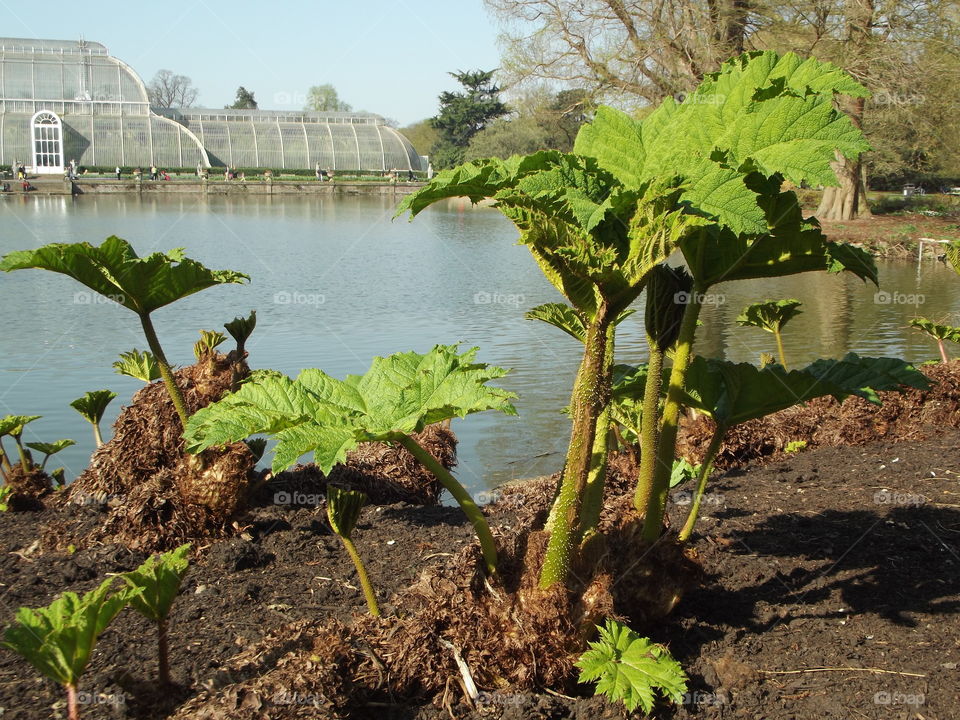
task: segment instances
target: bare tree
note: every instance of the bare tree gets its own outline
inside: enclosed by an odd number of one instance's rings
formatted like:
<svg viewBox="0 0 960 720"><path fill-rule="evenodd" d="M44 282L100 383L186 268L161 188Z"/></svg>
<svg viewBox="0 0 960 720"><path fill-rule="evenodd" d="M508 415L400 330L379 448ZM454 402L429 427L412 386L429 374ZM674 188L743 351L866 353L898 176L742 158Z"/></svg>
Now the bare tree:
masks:
<svg viewBox="0 0 960 720"><path fill-rule="evenodd" d="M555 80L609 95L630 95L655 104L666 96L687 92L697 85L705 73L715 70L723 60L751 47L750 38L761 18L746 0L556 0L484 0L502 24L503 68L512 84L535 78Z"/></svg>
<svg viewBox="0 0 960 720"><path fill-rule="evenodd" d="M484 0L502 25L503 68L508 85L520 85L544 79L586 89L609 102L622 105L658 104L665 96L685 94L729 57L751 49L787 50L833 62L849 71L874 94L874 100L842 99L843 108L876 146L904 141L903 132L891 134L895 124L889 119L872 129L870 118L879 111L889 113L891 100L922 97L924 103L897 107L901 124L908 108L914 127L926 126L922 115L944 117L944 113L929 112L934 105L955 106L960 96L955 90L945 99L940 92L917 92L938 77L956 77L960 18L956 0L668 0ZM826 189L818 214L825 219L849 219L868 214L864 162L839 159L835 167L841 187ZM941 151L929 139L936 136L927 129L925 135L930 151ZM940 131L939 137L956 137ZM913 158L925 156L913 150Z"/></svg>
<svg viewBox="0 0 960 720"><path fill-rule="evenodd" d="M191 107L198 97L199 92L192 84L192 80L184 75L178 75L167 69L161 69L155 75L147 87L150 104L157 107Z"/></svg>

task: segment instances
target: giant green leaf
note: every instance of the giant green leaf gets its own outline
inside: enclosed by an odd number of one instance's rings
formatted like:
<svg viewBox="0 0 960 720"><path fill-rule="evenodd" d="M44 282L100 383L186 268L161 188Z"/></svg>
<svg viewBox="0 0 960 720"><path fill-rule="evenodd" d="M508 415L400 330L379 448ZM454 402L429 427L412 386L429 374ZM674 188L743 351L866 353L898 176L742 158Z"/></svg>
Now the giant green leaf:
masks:
<svg viewBox="0 0 960 720"><path fill-rule="evenodd" d="M112 235L98 247L88 243L52 244L35 249L11 252L0 261L0 270L7 271L32 268L50 270L73 278L92 290L141 315L145 315L177 300L217 284L240 283L250 279L245 274L228 270L212 270L185 256L182 249L153 253L141 259L127 241Z"/></svg>
<svg viewBox="0 0 960 720"><path fill-rule="evenodd" d="M510 401L514 394L485 384L506 374L504 369L475 362L476 348L460 353L456 346L436 346L427 354L410 352L375 358L368 372L361 376L351 375L340 381L316 369L303 370L295 381L278 373L255 373L239 390L192 415L184 435L188 451L195 453L212 446L235 442L258 433L270 433L277 441L273 464L274 473L290 467L302 455L314 451L316 464L326 473L360 442L390 440L422 430L426 425L491 409L513 415L517 413Z"/></svg>

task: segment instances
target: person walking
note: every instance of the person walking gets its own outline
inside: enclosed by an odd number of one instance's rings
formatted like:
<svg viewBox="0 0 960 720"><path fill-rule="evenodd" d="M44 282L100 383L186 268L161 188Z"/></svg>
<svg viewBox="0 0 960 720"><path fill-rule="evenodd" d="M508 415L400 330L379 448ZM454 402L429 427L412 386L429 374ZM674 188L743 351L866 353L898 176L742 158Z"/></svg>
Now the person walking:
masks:
<svg viewBox="0 0 960 720"><path fill-rule="evenodd" d="M116 179L119 181L121 180L121 168L118 166L116 166L115 171L116 175Z"/></svg>

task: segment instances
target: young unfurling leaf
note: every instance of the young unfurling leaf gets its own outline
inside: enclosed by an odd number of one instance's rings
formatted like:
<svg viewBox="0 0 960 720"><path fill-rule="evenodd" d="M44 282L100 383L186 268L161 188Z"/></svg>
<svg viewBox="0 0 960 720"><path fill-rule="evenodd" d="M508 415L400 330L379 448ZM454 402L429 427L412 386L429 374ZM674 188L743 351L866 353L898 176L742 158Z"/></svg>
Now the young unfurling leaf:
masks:
<svg viewBox="0 0 960 720"><path fill-rule="evenodd" d="M108 405L116 396L114 392L105 389L88 392L82 397L73 401L69 404L86 419L92 426L97 447L101 447L103 442L99 424Z"/></svg>
<svg viewBox="0 0 960 720"><path fill-rule="evenodd" d="M160 369L154 356L148 351L141 352L136 349L120 353L120 360L114 362L112 366L118 374L129 376L147 383L153 382L161 377Z"/></svg>
<svg viewBox="0 0 960 720"><path fill-rule="evenodd" d="M364 493L357 491L342 490L334 485L327 485L327 514L332 529L341 539L357 570L360 583L363 590L369 611L375 617L379 617L380 613L375 594L365 567L355 546L351 539L351 535L360 515L361 510L366 503L367 497Z"/></svg>

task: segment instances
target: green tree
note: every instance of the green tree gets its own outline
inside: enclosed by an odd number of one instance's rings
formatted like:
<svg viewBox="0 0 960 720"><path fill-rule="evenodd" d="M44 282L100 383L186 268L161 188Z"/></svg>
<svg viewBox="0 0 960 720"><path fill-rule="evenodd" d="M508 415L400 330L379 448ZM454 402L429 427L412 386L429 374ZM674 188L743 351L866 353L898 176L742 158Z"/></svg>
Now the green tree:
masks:
<svg viewBox="0 0 960 720"><path fill-rule="evenodd" d="M473 70L450 73L464 88L463 92L444 92L439 96L440 112L430 120L432 127L439 131L439 139L432 149L433 163L437 168L451 167L461 162L471 139L492 121L506 114L509 108L499 98L500 89L493 81L494 71Z"/></svg>
<svg viewBox="0 0 960 720"><path fill-rule="evenodd" d="M225 109L258 109L258 104L252 91L248 91L245 87L241 86L237 89L236 98L232 105L225 106Z"/></svg>
<svg viewBox="0 0 960 720"><path fill-rule="evenodd" d="M429 155L434 145L438 142L440 135L437 129L433 127L431 119L428 118L399 129L400 133L409 140L419 155Z"/></svg>
<svg viewBox="0 0 960 720"><path fill-rule="evenodd" d="M337 91L331 83L309 87L307 98L307 102L304 109L309 111L326 112L349 112L353 109L351 105L340 99Z"/></svg>

